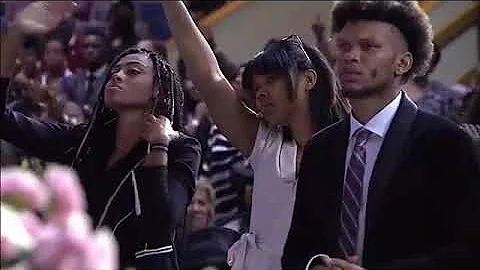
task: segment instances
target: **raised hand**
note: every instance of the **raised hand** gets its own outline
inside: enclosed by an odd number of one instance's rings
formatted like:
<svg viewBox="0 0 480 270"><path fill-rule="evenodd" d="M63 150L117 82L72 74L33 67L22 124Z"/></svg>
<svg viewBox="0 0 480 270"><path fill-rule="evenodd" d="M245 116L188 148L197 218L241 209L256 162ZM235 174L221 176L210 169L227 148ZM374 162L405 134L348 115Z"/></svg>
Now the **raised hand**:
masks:
<svg viewBox="0 0 480 270"><path fill-rule="evenodd" d="M24 34L44 34L54 29L61 21L70 16L77 5L74 1L38 1L30 4L17 14L14 21Z"/></svg>

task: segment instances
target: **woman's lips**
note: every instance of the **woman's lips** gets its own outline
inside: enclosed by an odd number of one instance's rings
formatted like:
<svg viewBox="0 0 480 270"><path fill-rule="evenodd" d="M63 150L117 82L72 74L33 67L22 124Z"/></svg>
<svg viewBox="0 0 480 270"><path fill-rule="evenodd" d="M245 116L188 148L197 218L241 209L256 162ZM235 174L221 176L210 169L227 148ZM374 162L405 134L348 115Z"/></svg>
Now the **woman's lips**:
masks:
<svg viewBox="0 0 480 270"><path fill-rule="evenodd" d="M108 86L105 88L109 91L121 91L123 90L120 86L114 85L110 85L112 86Z"/></svg>

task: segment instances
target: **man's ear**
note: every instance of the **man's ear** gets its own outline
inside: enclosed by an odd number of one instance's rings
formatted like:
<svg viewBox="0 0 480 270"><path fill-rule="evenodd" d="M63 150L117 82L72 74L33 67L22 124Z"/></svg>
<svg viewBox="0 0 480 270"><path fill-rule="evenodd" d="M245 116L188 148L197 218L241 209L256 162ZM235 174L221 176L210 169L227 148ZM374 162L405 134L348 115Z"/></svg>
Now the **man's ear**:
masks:
<svg viewBox="0 0 480 270"><path fill-rule="evenodd" d="M317 81L317 74L313 69L309 69L304 73L305 77L305 90L312 90L315 85Z"/></svg>
<svg viewBox="0 0 480 270"><path fill-rule="evenodd" d="M400 76L401 76L406 73L412 68L413 64L413 57L411 53L407 51L398 57L395 63L395 75Z"/></svg>

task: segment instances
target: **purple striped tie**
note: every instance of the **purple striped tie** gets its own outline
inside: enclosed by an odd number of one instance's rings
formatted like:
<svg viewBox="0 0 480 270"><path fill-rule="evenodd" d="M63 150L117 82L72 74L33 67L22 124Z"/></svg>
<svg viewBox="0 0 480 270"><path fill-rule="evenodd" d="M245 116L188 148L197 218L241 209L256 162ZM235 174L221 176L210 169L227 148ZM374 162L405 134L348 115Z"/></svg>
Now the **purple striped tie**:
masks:
<svg viewBox="0 0 480 270"><path fill-rule="evenodd" d="M339 240L339 244L345 256L352 256L356 255L356 247L358 239L359 221L359 215L362 203L363 203L363 180L366 158L366 143L372 133L364 128L359 128L354 132L355 143L348 166L343 187L343 195L341 215L341 234Z"/></svg>

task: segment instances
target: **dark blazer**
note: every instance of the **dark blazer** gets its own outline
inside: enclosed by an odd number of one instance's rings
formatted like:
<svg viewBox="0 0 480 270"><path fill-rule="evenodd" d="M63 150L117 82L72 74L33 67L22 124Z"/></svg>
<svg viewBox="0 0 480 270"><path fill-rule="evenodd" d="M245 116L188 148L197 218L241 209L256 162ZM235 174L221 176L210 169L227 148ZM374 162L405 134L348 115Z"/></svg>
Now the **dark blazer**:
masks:
<svg viewBox="0 0 480 270"><path fill-rule="evenodd" d="M475 160L472 143L468 135L452 123L421 111L403 94L399 108L385 137L373 170L369 187L363 260L363 267L370 269L445 269L479 268L480 200L480 170ZM340 233L340 215L346 153L350 127L348 118L316 133L306 146L301 166L293 218L282 260L284 269L304 269L309 259L316 254L323 253L332 257L343 258L337 241Z"/></svg>
<svg viewBox="0 0 480 270"><path fill-rule="evenodd" d="M106 79L106 75L107 68L105 68L101 75L96 77L93 84L94 91L89 97L87 91L88 78L86 74L86 71L82 69L77 72L71 76L63 77L60 83L59 95L63 98L67 100L75 102L83 108L87 104L91 110L84 112L88 118L97 100L102 86Z"/></svg>

